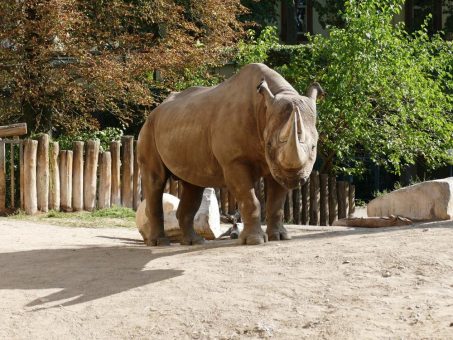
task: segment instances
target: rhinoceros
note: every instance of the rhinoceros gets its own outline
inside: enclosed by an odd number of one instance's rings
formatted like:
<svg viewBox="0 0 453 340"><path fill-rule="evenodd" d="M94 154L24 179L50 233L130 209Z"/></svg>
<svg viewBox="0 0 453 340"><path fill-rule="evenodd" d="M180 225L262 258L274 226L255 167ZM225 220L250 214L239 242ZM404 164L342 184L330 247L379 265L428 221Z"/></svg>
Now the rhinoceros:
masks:
<svg viewBox="0 0 453 340"><path fill-rule="evenodd" d="M227 187L237 200L244 226L239 238L241 243L250 245L259 244L272 240L286 240L291 238L283 224L283 206L288 190L305 181L311 173L316 157L318 134L316 127L316 98L324 93L319 84L315 83L310 86L306 96L302 96L279 74L263 64L250 64L245 66L235 75L214 87L191 87L179 93L174 93L150 113L139 134L137 149L144 193L147 202L146 211L149 222L144 231L144 240L147 245L168 245L169 241L164 232L163 221L162 196L167 179L172 176L180 180L183 186L182 195L177 215L183 235L182 244L199 244L204 242L203 238L195 233L193 226L194 216L200 206L204 187ZM267 187L266 219L267 231L263 232L260 221L260 206L254 190L254 183L263 176Z"/></svg>

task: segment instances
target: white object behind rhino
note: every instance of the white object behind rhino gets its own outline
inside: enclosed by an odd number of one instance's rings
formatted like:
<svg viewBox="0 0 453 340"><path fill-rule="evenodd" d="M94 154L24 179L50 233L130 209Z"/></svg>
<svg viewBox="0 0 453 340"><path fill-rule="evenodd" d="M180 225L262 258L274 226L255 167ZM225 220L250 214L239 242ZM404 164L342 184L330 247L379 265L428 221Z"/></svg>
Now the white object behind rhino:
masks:
<svg viewBox="0 0 453 340"><path fill-rule="evenodd" d="M446 220L453 219L453 177L443 179L423 182L396 190L372 200L367 207L367 212L368 216L382 216L399 215L414 220Z"/></svg>
<svg viewBox="0 0 453 340"><path fill-rule="evenodd" d="M194 221L194 228L197 233L207 239L214 239L221 235L219 205L213 188L206 188L203 193L203 198L200 207L195 216ZM176 215L180 200L176 197L164 192L162 200L164 215L164 226L167 236L173 241L180 242L182 234ZM147 241L145 237L148 220L145 213L146 205L146 199L140 203L136 213L136 224L145 242Z"/></svg>

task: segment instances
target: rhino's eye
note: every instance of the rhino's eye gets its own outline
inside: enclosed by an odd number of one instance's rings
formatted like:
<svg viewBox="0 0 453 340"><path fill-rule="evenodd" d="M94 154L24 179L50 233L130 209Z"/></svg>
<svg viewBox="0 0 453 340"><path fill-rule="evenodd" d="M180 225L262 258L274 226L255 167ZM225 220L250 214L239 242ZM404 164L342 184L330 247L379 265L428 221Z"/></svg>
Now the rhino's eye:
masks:
<svg viewBox="0 0 453 340"><path fill-rule="evenodd" d="M314 145L313 144L311 148L312 150L312 151L317 147Z"/></svg>

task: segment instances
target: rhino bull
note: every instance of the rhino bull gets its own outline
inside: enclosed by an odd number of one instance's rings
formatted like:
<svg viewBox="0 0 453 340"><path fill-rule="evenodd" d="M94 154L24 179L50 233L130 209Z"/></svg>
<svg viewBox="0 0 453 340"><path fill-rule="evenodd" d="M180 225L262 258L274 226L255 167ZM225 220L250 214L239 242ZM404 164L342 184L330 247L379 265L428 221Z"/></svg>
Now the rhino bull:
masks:
<svg viewBox="0 0 453 340"><path fill-rule="evenodd" d="M209 87L193 87L179 93L172 94L150 114L140 132L137 149L144 192L147 201L146 212L149 222L144 231L144 242L149 245L167 245L169 241L164 232L163 221L162 196L167 179L172 175L182 181L183 191L177 215L183 235L182 244L200 244L205 240L194 232L193 220L202 199L203 187L227 187L237 199L244 226L239 238L242 244L259 244L272 240L285 240L290 238L283 224L283 207L287 191L308 178L315 162L318 136L316 128L316 98L324 92L317 82L311 85L306 96L301 96L281 75L262 64L251 64L244 67L235 75L217 86ZM267 188L266 218L267 230L263 232L260 223L260 207L254 191L254 184L260 177L264 177Z"/></svg>

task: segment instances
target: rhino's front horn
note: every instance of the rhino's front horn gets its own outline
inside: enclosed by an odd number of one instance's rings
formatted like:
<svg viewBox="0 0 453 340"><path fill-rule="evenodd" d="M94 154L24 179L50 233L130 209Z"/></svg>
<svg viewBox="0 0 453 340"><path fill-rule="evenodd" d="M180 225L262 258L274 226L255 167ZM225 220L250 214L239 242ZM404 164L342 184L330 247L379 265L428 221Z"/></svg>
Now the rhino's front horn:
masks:
<svg viewBox="0 0 453 340"><path fill-rule="evenodd" d="M279 163L286 169L300 169L305 163L307 156L299 142L299 133L302 143L305 139L304 126L298 109L294 109L289 120L285 125L280 133L279 137L280 141L285 143L278 156Z"/></svg>

